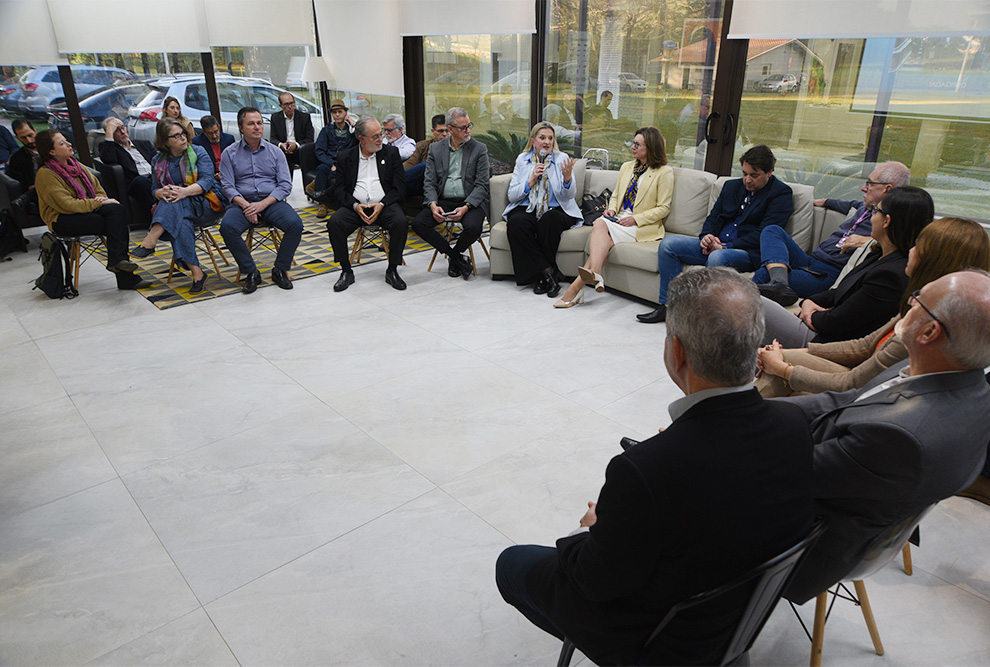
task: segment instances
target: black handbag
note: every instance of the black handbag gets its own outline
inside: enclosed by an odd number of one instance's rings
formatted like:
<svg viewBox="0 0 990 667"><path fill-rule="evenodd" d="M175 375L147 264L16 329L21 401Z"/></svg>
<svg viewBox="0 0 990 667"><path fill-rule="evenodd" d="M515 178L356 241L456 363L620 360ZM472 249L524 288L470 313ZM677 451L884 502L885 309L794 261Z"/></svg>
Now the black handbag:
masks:
<svg viewBox="0 0 990 667"><path fill-rule="evenodd" d="M585 226L592 226L607 208L612 192L610 189L606 188L598 195L586 194L582 197L581 206L580 206Z"/></svg>

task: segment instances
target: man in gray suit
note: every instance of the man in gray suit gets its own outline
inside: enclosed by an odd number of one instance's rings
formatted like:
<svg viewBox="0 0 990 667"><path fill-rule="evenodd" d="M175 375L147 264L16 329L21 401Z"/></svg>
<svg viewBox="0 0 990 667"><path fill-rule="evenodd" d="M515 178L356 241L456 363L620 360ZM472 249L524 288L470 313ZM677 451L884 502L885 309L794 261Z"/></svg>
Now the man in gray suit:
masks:
<svg viewBox="0 0 990 667"><path fill-rule="evenodd" d="M424 209L413 219L412 228L418 235L448 257L449 266L448 273L451 277L463 276L466 280L474 272L469 258L462 254L480 237L489 203L489 181L490 171L487 146L471 138L472 124L466 110L454 106L445 115L450 137L430 145L427 158L424 185ZM448 220L459 221L463 229L453 248L434 227Z"/></svg>
<svg viewBox="0 0 990 667"><path fill-rule="evenodd" d="M990 273L972 270L950 274L930 283L911 296L909 310L895 328L909 353L909 360L888 370L859 390L780 399L803 408L813 433L815 511L830 519L826 532L808 553L785 594L795 603L804 603L848 575L863 558L867 544L885 528L969 486L984 465L990 428L990 391L983 371L990 363Z"/></svg>

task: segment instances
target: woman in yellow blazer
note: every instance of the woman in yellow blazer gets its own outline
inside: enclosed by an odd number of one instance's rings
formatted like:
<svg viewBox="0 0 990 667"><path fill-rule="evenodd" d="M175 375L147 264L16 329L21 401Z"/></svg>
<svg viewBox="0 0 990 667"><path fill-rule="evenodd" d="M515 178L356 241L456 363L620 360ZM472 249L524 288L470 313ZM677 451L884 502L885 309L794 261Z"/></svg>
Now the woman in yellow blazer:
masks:
<svg viewBox="0 0 990 667"><path fill-rule="evenodd" d="M625 163L620 167L617 186L602 217L595 221L590 240L590 254L585 266L579 268L579 275L570 285L560 300L553 304L555 308L568 308L583 302L583 286L590 283L598 292L604 292L605 285L600 272L612 246L618 243L658 241L664 236L663 221L669 214L673 188L673 169L668 165L663 135L654 127L645 127L637 130L632 143L634 160Z"/></svg>

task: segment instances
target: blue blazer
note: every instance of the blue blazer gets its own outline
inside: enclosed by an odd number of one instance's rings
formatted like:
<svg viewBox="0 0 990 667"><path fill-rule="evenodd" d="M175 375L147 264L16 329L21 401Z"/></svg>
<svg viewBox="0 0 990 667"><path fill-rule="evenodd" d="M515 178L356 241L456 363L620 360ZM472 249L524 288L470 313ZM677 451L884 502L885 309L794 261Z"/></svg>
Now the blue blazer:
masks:
<svg viewBox="0 0 990 667"><path fill-rule="evenodd" d="M549 160L547 174L549 178L552 192L563 212L575 219L575 225L583 225L583 218L575 199L577 186L573 174L569 187L564 187L561 163L568 156L561 152L556 152ZM534 166L534 154L531 150L520 154L517 158L508 191L509 204L502 213L503 220L512 209L520 206L527 207L529 200L528 181Z"/></svg>
<svg viewBox="0 0 990 667"><path fill-rule="evenodd" d="M790 187L771 175L766 185L754 194L752 201L740 212L740 208L747 194L742 178L726 181L712 210L705 221L699 239L708 234L718 236L724 227L738 219L739 225L737 237L727 247L747 251L753 266L761 266L760 235L763 229L769 225L785 226L793 211L793 194Z"/></svg>
<svg viewBox="0 0 990 667"><path fill-rule="evenodd" d="M214 164L214 173L219 172L219 162L214 157L209 140L204 133L200 133L193 139L192 143L203 148ZM235 138L230 134L221 131L219 143L221 152L235 142Z"/></svg>

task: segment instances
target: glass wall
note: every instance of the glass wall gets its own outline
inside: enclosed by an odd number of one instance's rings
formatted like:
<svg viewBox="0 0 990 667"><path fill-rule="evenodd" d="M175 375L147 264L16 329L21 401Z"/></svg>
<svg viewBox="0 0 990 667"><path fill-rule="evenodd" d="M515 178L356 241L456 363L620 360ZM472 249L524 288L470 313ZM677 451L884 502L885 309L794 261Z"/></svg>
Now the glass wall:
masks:
<svg viewBox="0 0 990 667"><path fill-rule="evenodd" d="M553 0L551 7L546 76L548 96L543 118L559 126L562 147L575 155L586 154L607 160L613 168L632 158L629 144L636 129L649 124L658 127L665 136L670 163L702 168L704 163L703 127L708 114L714 82L717 36L721 29L722 3L717 0L674 0L647 2L635 0Z"/></svg>
<svg viewBox="0 0 990 667"><path fill-rule="evenodd" d="M427 123L433 115L444 113L450 108L456 106L465 108L475 126L472 136L488 145L495 173L511 168L525 143L529 130L532 35L455 35L424 37L424 79Z"/></svg>
<svg viewBox="0 0 990 667"><path fill-rule="evenodd" d="M956 38L750 40L736 154L757 143L769 144L778 158L778 175L786 180L814 185L816 197L859 198L862 181L876 163L893 159L904 163L912 170L912 183L931 192L939 214L990 218L990 98L990 39Z"/></svg>

